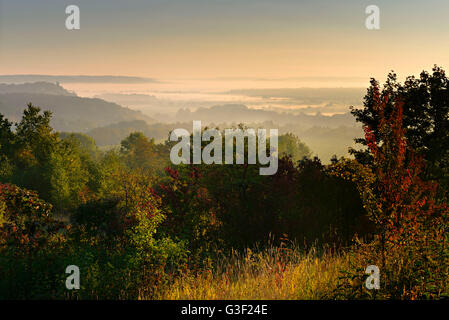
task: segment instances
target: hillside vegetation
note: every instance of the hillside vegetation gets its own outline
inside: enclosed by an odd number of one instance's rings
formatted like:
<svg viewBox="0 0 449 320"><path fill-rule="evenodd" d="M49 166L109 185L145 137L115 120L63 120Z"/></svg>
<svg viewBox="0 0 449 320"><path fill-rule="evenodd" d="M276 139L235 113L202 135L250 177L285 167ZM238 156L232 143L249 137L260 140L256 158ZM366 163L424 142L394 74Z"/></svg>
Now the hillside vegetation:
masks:
<svg viewBox="0 0 449 320"><path fill-rule="evenodd" d="M125 108L113 103L107 102L103 100L79 97L71 95L61 95L42 93L14 92L16 93L6 93L0 94L0 112L13 121L19 121L25 107L29 102L33 102L35 105L44 106L53 113L52 125L56 130L65 131L86 132L94 128L103 126L122 121L140 120L151 121L150 118L137 111Z"/></svg>
<svg viewBox="0 0 449 320"><path fill-rule="evenodd" d="M365 134L357 140L361 147L352 149L353 158L334 158L324 165L304 141L292 133L280 134L277 172L271 175L260 175L261 163L225 164L172 164L169 155L176 142L167 140L157 142L141 132L130 132L115 149L101 150L87 134L54 131L51 113L29 103L16 123L0 113L0 299L356 299L443 299L449 297L449 166L449 79L441 68L435 66L431 73L423 72L419 78L410 77L403 85L391 73L384 87L373 80L365 95L363 108L351 110ZM65 268L74 264L81 270L81 288L67 291ZM375 265L380 270L379 288L366 287L367 267ZM209 144L204 141L199 146L204 152ZM266 139L265 152L272 147ZM241 151L233 151L235 159Z"/></svg>

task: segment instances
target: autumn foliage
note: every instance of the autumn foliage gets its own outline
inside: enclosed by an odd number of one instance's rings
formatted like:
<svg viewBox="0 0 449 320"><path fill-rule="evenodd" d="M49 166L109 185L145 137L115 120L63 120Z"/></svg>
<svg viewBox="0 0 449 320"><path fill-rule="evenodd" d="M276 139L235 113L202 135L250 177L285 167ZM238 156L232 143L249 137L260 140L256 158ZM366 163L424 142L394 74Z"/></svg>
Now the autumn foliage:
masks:
<svg viewBox="0 0 449 320"><path fill-rule="evenodd" d="M377 128L380 139L377 139L371 127L365 124L364 129L368 150L373 159L372 165L351 165L358 170L357 176L370 178L357 180L358 188L368 215L376 225L377 231L373 242L357 242L357 246L351 252L353 258L353 270L357 270L358 276L352 271L346 274L340 287L341 291L352 297L363 296L377 296L387 298L406 298L411 299L431 297L435 298L447 295L448 258L447 238L448 206L437 199L437 182L427 181L422 179L425 163L423 158L408 145L405 136L405 129L402 122L403 104L398 98L395 102L393 110L387 114L385 110L388 102L389 95L381 96L375 86L374 91L374 109L377 113L379 124ZM363 271L362 265L377 264L383 272L382 290L378 293L365 290L363 281L354 281ZM347 163L339 168L350 167Z"/></svg>

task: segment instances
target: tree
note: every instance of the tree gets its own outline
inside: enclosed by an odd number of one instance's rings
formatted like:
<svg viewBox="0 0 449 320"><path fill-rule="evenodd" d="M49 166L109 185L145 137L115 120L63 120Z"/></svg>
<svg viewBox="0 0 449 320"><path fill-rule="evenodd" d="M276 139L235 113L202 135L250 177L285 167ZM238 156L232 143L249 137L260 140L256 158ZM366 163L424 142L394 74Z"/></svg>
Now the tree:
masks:
<svg viewBox="0 0 449 320"><path fill-rule="evenodd" d="M13 124L1 114L0 115L0 155L2 155L6 157L10 157L12 156L12 152L15 142L15 136L11 129L12 125Z"/></svg>
<svg viewBox="0 0 449 320"><path fill-rule="evenodd" d="M67 209L73 208L80 204L80 195L85 187L88 185L90 179L94 178L89 171L78 147L74 142L63 140L58 143L58 147L51 155L49 160L50 182L51 186L50 191L50 200L59 211L63 211Z"/></svg>
<svg viewBox="0 0 449 320"><path fill-rule="evenodd" d="M16 134L22 149L30 150L40 165L48 162L50 156L54 149L59 136L53 132L53 128L50 126L51 112L49 111L45 111L41 113L41 109L29 103L23 113L23 116L21 120L17 125Z"/></svg>
<svg viewBox="0 0 449 320"><path fill-rule="evenodd" d="M69 141L73 142L79 146L82 151L88 153L91 158L95 160L98 160L100 156L100 153L96 144L95 140L89 136L83 133L76 133L60 132L59 135L60 139Z"/></svg>
<svg viewBox="0 0 449 320"><path fill-rule="evenodd" d="M423 156L425 160L429 162L426 176L430 179L436 179L449 186L449 97L449 80L442 68L434 66L431 74L423 70L418 79L413 76L407 77L406 81L402 84L398 82L396 73L392 72L388 75L386 82L379 94L381 99L389 97L385 104L384 114L387 118L395 109L394 104L399 97L403 105L402 125L407 143L410 147ZM372 132L376 141L381 142L380 125L381 118L376 107L376 91L379 85L375 79L371 79L371 84L364 99L364 107L360 109L352 108L351 112L364 126L368 126ZM351 150L358 160L367 163L371 163L373 159L368 150ZM367 142L366 138L362 138L355 141L366 146Z"/></svg>
<svg viewBox="0 0 449 320"><path fill-rule="evenodd" d="M0 159L2 163L0 174L2 181L8 182L37 191L41 198L52 203L57 210L61 212L74 207L88 198L90 193L99 189L98 176L98 169L92 154L97 152L95 144L91 138L81 135L64 135L64 139L60 139L58 133L54 132L50 125L51 113L47 111L41 112L40 108L34 106L30 103L24 111L21 121L17 123L15 132L11 130L12 124L0 115Z"/></svg>
<svg viewBox="0 0 449 320"><path fill-rule="evenodd" d="M304 158L310 158L312 155L310 148L304 143L295 135L291 133L288 133L283 135L279 136L278 147L279 145L279 156L281 157L284 155L291 156L294 161L298 161Z"/></svg>
<svg viewBox="0 0 449 320"><path fill-rule="evenodd" d="M15 145L15 135L11 129L12 123L7 120L1 113L0 116L0 164L1 162L0 170L0 180L8 180L12 174L13 166L11 162L13 158L14 151Z"/></svg>
<svg viewBox="0 0 449 320"><path fill-rule="evenodd" d="M121 142L121 153L125 156L125 160L129 167L133 169L138 168L151 169L155 160L156 156L154 139L149 139L140 132L134 132Z"/></svg>
<svg viewBox="0 0 449 320"><path fill-rule="evenodd" d="M408 298L413 299L432 296L437 297L448 291L441 277L448 270L447 255L448 206L436 197L437 183L422 179L422 173L426 166L421 157L408 142L403 122L403 103L398 95L392 103L388 94L382 96L378 87L374 84L371 89L372 99L372 109L376 116L377 125L372 127L368 125L364 126L367 153L371 158L371 164L348 165L348 163L334 164L338 169L348 169L356 177L358 188L369 216L376 225L376 234L373 241L367 244L359 242L357 247L353 248L352 256L359 260L357 265L378 264L383 272L382 297L395 298ZM365 291L352 288L353 294L372 294ZM349 271L348 276L354 278L353 271Z"/></svg>
<svg viewBox="0 0 449 320"><path fill-rule="evenodd" d="M45 111L42 114L40 108L36 107L29 103L23 113L23 116L20 122L16 124L16 132L8 132L9 124L3 121L2 128L2 135L3 140L9 139L3 142L6 147L7 157L12 167L6 180L23 187L39 191L40 196L48 201L50 197L50 183L49 164L51 156L57 147L58 137L57 133L54 133L50 125L51 112Z"/></svg>

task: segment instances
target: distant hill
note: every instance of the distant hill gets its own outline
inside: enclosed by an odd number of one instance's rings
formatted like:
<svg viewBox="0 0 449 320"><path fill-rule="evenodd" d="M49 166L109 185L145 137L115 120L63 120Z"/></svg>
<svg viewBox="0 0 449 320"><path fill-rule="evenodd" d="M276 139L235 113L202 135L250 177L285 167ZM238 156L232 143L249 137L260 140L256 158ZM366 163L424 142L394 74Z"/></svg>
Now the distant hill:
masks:
<svg viewBox="0 0 449 320"><path fill-rule="evenodd" d="M180 109L174 118L178 121L183 121L202 120L204 124L213 123L240 123L272 121L280 125L295 124L299 126L303 129L318 126L325 126L331 128L335 128L341 126L354 126L355 122L354 117L348 112L344 114L338 114L331 116L323 115L319 113L316 115L309 115L299 111L293 112L281 112L269 110L257 109L252 109L242 104L228 104L224 105L220 105L209 108L199 108L195 111L191 111L187 109Z"/></svg>
<svg viewBox="0 0 449 320"><path fill-rule="evenodd" d="M108 75L100 76L78 75L45 75L33 74L29 75L23 74L25 75L0 75L0 83L11 83L38 82L44 81L47 82L75 83L152 83L157 82L155 79L149 78L126 76L114 76Z"/></svg>
<svg viewBox="0 0 449 320"><path fill-rule="evenodd" d="M100 99L84 98L71 95L61 95L23 92L16 92L14 93L6 93L0 94L0 113L4 114L7 118L13 121L19 121L26 106L30 102L44 110L49 110L53 112L52 125L54 129L59 131L82 132L86 132L94 128L108 125L114 123L125 121L141 120L150 122L154 121L140 112L125 108L115 103L107 102Z"/></svg>
<svg viewBox="0 0 449 320"><path fill-rule="evenodd" d="M57 83L41 82L36 82L32 83L10 84L0 83L0 94L17 93L26 93L43 94L47 94L69 96L76 96L76 94L65 89Z"/></svg>

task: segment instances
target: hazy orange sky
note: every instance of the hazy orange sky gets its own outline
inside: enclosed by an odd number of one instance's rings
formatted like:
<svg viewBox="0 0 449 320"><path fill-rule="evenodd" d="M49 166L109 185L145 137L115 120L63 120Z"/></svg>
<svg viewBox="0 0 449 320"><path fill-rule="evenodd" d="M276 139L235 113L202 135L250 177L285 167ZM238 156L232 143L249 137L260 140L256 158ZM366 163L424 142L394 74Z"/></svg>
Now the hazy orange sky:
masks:
<svg viewBox="0 0 449 320"><path fill-rule="evenodd" d="M244 77L248 78L335 77L357 77L384 76L391 68L403 75L416 74L437 64L447 68L449 64L449 0L348 1L252 0L136 0L120 1L0 0L0 74L111 75L124 75L150 77L155 79ZM365 6L376 3L380 8L381 30L372 31L365 29ZM65 7L70 4L78 5L81 12L81 29L69 31L65 27Z"/></svg>

